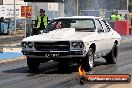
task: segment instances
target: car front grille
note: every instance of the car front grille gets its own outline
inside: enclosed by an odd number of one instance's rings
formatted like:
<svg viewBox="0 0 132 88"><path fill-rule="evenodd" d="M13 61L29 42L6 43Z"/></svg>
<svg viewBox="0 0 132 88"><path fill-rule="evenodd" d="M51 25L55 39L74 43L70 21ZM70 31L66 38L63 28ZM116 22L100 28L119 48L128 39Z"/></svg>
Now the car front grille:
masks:
<svg viewBox="0 0 132 88"><path fill-rule="evenodd" d="M53 42L34 42L34 46L37 52L38 51L69 51L70 49L70 43L67 41L55 41Z"/></svg>

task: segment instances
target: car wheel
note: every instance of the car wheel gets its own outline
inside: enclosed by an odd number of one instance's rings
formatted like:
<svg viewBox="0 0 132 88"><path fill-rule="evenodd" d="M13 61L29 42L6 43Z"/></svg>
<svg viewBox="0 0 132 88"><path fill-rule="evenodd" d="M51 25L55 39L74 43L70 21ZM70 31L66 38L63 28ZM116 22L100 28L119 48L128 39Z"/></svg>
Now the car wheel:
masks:
<svg viewBox="0 0 132 88"><path fill-rule="evenodd" d="M118 48L116 44L114 44L112 49L111 52L110 51L106 57L105 57L107 65L108 64L115 64L117 62L118 52Z"/></svg>
<svg viewBox="0 0 132 88"><path fill-rule="evenodd" d="M92 48L91 47L88 51L88 52L85 57L83 61L82 62L82 67L83 67L85 71L91 71L93 69L94 63L94 53Z"/></svg>
<svg viewBox="0 0 132 88"><path fill-rule="evenodd" d="M27 64L30 70L36 72L34 71L38 71L38 69L40 64L41 63L37 61L33 58L27 58Z"/></svg>

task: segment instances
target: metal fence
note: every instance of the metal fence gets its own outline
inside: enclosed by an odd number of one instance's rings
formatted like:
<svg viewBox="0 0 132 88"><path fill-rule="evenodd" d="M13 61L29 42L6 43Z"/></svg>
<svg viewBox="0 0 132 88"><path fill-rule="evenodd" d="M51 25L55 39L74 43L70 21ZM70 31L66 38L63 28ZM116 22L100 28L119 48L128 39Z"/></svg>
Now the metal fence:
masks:
<svg viewBox="0 0 132 88"><path fill-rule="evenodd" d="M89 16L97 16L105 18L110 19L111 15L111 13L114 11L99 9L101 10L79 10L79 15L82 16L80 15ZM126 19L125 15L126 17L127 11L128 10L117 10L118 14L121 14L122 20L125 20Z"/></svg>
<svg viewBox="0 0 132 88"><path fill-rule="evenodd" d="M112 12L115 11L121 13L123 12L124 13L122 14L127 13L127 0L65 0L65 7L64 5L65 9L64 7L65 15L68 16L82 15L87 16L85 15L100 16L107 18L109 18Z"/></svg>

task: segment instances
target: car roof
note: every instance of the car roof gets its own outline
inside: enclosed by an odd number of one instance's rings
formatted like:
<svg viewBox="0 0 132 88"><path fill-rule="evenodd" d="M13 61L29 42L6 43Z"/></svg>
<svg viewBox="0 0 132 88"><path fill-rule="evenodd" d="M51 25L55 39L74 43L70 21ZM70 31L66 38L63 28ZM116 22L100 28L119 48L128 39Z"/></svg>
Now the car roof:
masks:
<svg viewBox="0 0 132 88"><path fill-rule="evenodd" d="M70 17L63 17L53 18L56 19L101 19L101 17L91 16L72 16Z"/></svg>

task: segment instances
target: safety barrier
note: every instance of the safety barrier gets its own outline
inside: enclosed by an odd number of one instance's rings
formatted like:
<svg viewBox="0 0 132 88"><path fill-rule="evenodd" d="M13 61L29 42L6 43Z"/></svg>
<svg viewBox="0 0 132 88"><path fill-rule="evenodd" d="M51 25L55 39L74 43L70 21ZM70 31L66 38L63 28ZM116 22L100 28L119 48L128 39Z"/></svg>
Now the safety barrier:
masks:
<svg viewBox="0 0 132 88"><path fill-rule="evenodd" d="M114 30L120 34L121 35L129 35L129 21L128 20L124 20L122 21L115 21L114 26Z"/></svg>

